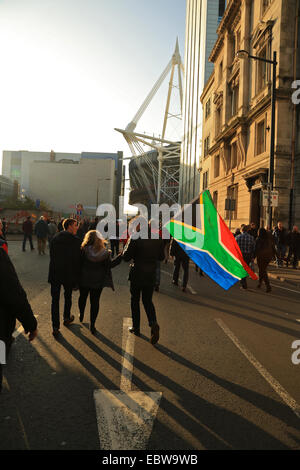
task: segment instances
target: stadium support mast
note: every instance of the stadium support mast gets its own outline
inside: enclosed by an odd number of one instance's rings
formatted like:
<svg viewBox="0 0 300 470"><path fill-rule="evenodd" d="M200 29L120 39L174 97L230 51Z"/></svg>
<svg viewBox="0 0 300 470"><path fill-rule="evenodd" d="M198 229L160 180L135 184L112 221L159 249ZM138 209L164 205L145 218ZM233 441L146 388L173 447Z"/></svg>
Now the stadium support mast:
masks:
<svg viewBox="0 0 300 470"><path fill-rule="evenodd" d="M178 203L179 193L180 159L181 141L173 142L165 138L168 120L170 117L182 119L183 94L182 89L182 77L184 70L179 51L178 37L176 43L175 50L171 59L132 120L124 130L116 128L115 130L122 133L130 148L132 154L132 158L136 159L143 182L148 191L151 202L155 202L160 203L162 197L174 203ZM135 132L135 129L140 119L170 72L170 78L161 137L152 136ZM180 114L175 115L170 113L170 105L173 88L179 88L180 106ZM158 166L153 163L153 159L147 157L147 154L142 147L143 144L158 152ZM149 172L144 171L143 164L148 165L151 169L150 173L153 178L153 182L149 181ZM178 75L178 86L174 86L176 67ZM150 187L155 188L155 195Z"/></svg>

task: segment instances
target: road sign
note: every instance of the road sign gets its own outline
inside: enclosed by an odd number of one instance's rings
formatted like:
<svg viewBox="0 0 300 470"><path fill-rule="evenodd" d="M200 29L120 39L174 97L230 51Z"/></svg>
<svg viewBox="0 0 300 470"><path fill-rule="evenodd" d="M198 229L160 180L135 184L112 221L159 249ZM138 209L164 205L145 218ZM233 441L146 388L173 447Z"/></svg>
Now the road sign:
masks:
<svg viewBox="0 0 300 470"><path fill-rule="evenodd" d="M279 195L278 191L271 191L271 206L274 207L278 207L278 199Z"/></svg>
<svg viewBox="0 0 300 470"><path fill-rule="evenodd" d="M278 198L279 194L278 191L273 191L263 190L262 193L262 204L264 207L268 207L269 205L272 207L277 207L278 205ZM269 203L269 199L270 197L270 201Z"/></svg>
<svg viewBox="0 0 300 470"><path fill-rule="evenodd" d="M84 206L80 203L77 203L76 205L77 215L82 215L83 207Z"/></svg>

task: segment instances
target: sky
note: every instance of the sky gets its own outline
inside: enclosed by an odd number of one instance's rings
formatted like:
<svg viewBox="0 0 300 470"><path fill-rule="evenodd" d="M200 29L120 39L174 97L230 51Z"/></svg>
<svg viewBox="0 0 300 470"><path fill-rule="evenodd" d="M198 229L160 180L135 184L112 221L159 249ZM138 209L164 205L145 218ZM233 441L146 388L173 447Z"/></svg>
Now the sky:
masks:
<svg viewBox="0 0 300 470"><path fill-rule="evenodd" d="M124 129L134 116L171 58L178 38L181 57L184 62L185 19L186 1L181 0L0 0L0 174L2 167L2 150L18 150L68 152L124 152L124 157L130 157L130 150L123 136L113 128ZM159 135L162 130L163 119L169 76L164 85L138 123L135 131ZM180 125L170 123L167 137L172 139L181 132ZM176 89L173 100L174 112L176 107Z"/></svg>

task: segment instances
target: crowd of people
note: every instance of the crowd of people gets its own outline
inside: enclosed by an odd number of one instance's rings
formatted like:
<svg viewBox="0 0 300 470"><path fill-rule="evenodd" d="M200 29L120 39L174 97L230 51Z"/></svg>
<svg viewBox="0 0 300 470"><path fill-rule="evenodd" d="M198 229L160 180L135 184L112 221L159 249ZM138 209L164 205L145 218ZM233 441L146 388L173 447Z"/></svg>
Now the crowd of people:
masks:
<svg viewBox="0 0 300 470"><path fill-rule="evenodd" d="M132 325L128 331L140 337L140 301L142 300L149 324L152 345L159 341L160 330L153 301L154 290L159 291L161 262L167 262L170 255L174 261L174 267L172 281L174 286L179 286L179 272L183 268L182 291L186 292L189 276L189 257L175 240L163 240L161 225L154 221L146 222L148 233L148 239L132 237L133 230L139 231L139 225L135 225L134 230L130 228L133 221L124 227L121 222L117 220L115 233L107 242L97 230L99 218L97 217L92 221L85 219L79 221L74 218L61 219L58 223L53 219L46 220L42 215L34 225L29 215L23 223L23 235L22 250L26 251L27 239L32 252L34 248L32 236L36 234L38 255L45 255L48 240L50 258L48 278L50 285L52 334L57 339L60 334L60 293L64 291L63 325L67 327L76 319L71 313L73 291L79 290L78 304L79 321L83 323L88 297L90 301L90 332L96 334L96 320L98 316L102 291L106 286L114 290L112 269L123 261L130 262L129 274L131 301ZM251 266L256 258L259 274L258 289L265 283L267 292L271 291L267 270L269 264L274 258L278 267L292 263L293 268L297 269L300 253L300 234L297 226L288 232L279 221L273 231L262 228L258 230L253 223L249 225L243 224L234 235L246 263ZM6 225L0 220L0 340L5 342L8 353L12 340L16 319L20 321L31 342L37 334L37 322L8 254L8 246L6 240ZM241 289L247 289L247 277L241 280ZM150 236L154 233L159 233L158 237ZM202 276L203 271L196 266ZM0 386L3 380L0 374Z"/></svg>
<svg viewBox="0 0 300 470"><path fill-rule="evenodd" d="M255 258L257 259L257 264L259 272L259 282L257 287L260 288L264 281L267 293L271 291L267 270L269 263L274 259L278 268L283 267L285 262L287 268L292 260L292 267L297 270L300 253L300 233L296 225L291 231L287 230L280 221L273 230L261 228L258 231L254 223L247 225L243 224L240 229L237 229L234 235L242 253L243 257L247 264L251 266ZM241 279L241 289L247 289L247 278Z"/></svg>

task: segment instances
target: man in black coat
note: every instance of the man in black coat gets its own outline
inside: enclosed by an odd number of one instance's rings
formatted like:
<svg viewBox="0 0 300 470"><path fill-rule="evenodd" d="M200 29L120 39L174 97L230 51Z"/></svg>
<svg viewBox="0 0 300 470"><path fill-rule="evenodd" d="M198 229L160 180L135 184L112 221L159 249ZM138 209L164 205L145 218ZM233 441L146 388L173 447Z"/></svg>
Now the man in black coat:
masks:
<svg viewBox="0 0 300 470"><path fill-rule="evenodd" d="M24 221L22 226L23 234L24 234L23 241L22 250L26 252L25 248L27 239L29 240L31 250L35 250L34 249L32 241L33 225L33 224L30 216L27 216L26 221Z"/></svg>
<svg viewBox="0 0 300 470"><path fill-rule="evenodd" d="M12 335L14 331L16 323L16 318L21 323L26 333L29 333L29 340L31 341L37 336L37 321L33 313L25 292L20 283L14 267L7 253L2 249L0 249L0 341L0 345L2 348L4 343L6 350L6 357L7 357L12 341ZM0 391L2 386L2 366L0 360Z"/></svg>
<svg viewBox="0 0 300 470"><path fill-rule="evenodd" d="M292 256L293 256L293 268L297 270L298 262L298 261L300 257L300 233L297 226L294 226L292 231L287 235L287 243L289 247L289 251L288 256L286 262L286 264L287 268L290 261Z"/></svg>
<svg viewBox="0 0 300 470"><path fill-rule="evenodd" d="M45 255L45 252L47 239L49 232L48 225L43 216L41 216L40 219L35 225L34 231L37 238L38 244L38 252L40 256L42 254Z"/></svg>
<svg viewBox="0 0 300 470"><path fill-rule="evenodd" d="M78 287L80 272L80 249L81 243L80 239L76 237L78 227L76 219L65 219L63 224L64 231L58 233L53 237L50 248L50 260L48 281L51 285L51 290L52 302L51 309L53 332L53 336L58 337L60 325L59 304L61 286L64 286L64 295L65 299L64 312L64 325L67 326L74 321L74 315L71 316L72 296L72 290Z"/></svg>
<svg viewBox="0 0 300 470"><path fill-rule="evenodd" d="M151 343L156 344L159 338L159 326L157 322L156 313L152 300L156 278L156 269L157 261L163 261L165 257L164 248L164 243L162 239L136 239L130 238L125 247L123 253L123 258L126 262L133 260L129 275L131 298L131 306L133 327L128 330L138 336L140 335L140 297L142 294L142 300L147 316L149 325L151 329ZM151 229L149 226L149 233Z"/></svg>
<svg viewBox="0 0 300 470"><path fill-rule="evenodd" d="M174 285L178 286L178 283L180 268L182 266L184 274L183 275L182 289L185 293L187 285L189 276L189 257L174 238L171 243L170 256L175 257L174 263L173 280Z"/></svg>

